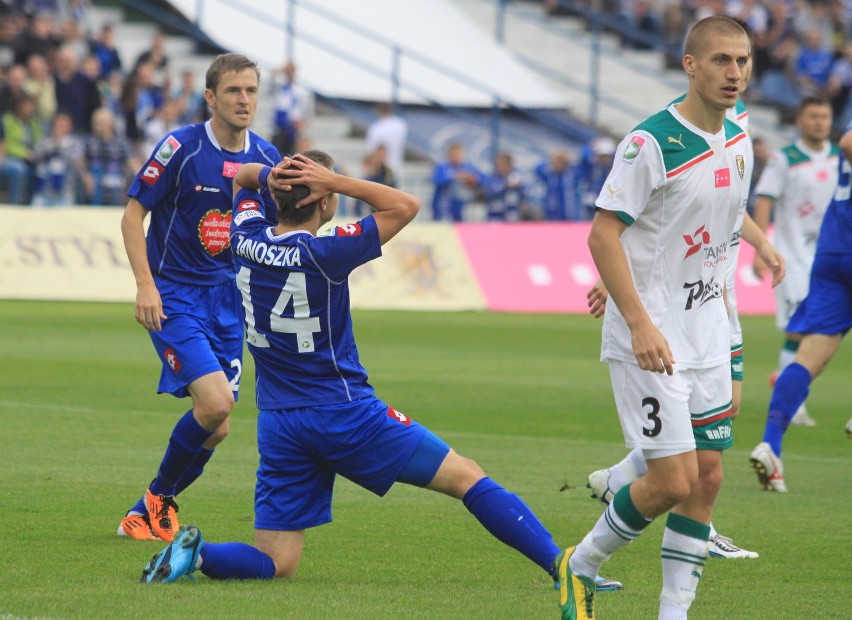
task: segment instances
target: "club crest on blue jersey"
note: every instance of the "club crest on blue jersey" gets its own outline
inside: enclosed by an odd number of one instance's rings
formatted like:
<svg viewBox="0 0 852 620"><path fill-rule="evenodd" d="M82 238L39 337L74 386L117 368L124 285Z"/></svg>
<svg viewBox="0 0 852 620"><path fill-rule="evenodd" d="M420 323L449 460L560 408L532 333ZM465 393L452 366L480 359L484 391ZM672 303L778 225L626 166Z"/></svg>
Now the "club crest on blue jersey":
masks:
<svg viewBox="0 0 852 620"><path fill-rule="evenodd" d="M336 236L359 236L361 233L361 225L358 223L350 223L336 228Z"/></svg>
<svg viewBox="0 0 852 620"><path fill-rule="evenodd" d="M154 156L156 160L165 166L171 159L174 155L181 147L181 143L175 139L172 135L169 135L161 145Z"/></svg>
<svg viewBox="0 0 852 620"><path fill-rule="evenodd" d="M230 245L230 229L232 216L230 211L224 214L217 209L213 209L206 212L199 222L198 227L198 235L202 246L206 253L211 256L216 256L226 250Z"/></svg>

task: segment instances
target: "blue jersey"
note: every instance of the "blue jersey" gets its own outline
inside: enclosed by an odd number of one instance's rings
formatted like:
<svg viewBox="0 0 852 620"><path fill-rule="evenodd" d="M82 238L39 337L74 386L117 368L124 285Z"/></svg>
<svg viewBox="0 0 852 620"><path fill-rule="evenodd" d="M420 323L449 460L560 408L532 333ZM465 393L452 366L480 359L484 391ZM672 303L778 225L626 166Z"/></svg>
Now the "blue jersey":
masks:
<svg viewBox="0 0 852 620"><path fill-rule="evenodd" d="M826 211L821 225L820 234L817 244L816 254L841 254L852 255L852 166L841 149L839 160L839 169L838 184L833 198ZM847 129L852 131L852 125Z"/></svg>
<svg viewBox="0 0 852 620"><path fill-rule="evenodd" d="M463 212L465 205L473 199L475 186L481 185L485 176L470 163L463 163L456 165L445 161L436 166L433 173L434 192L432 202L433 218L437 220L446 220L461 221L463 217ZM474 185L469 185L458 178L460 172L466 172L472 176Z"/></svg>
<svg viewBox="0 0 852 620"><path fill-rule="evenodd" d="M276 235L272 225L259 210L257 192L242 189L236 196L231 231L232 254L244 308L248 348L255 360L257 407L263 411L345 403L371 396L375 393L360 362L352 330L348 276L357 267L381 255L381 246L375 220L371 215L357 223L335 228L329 236L315 237L305 230Z"/></svg>
<svg viewBox="0 0 852 620"><path fill-rule="evenodd" d="M165 137L154 150L148 162L137 175L128 191L128 196L135 198L152 214L147 236L147 253L152 273L183 284L214 286L233 279L234 271L228 250L234 175L242 164L253 162L273 166L280 160L276 148L251 132L246 132L245 148L238 153L226 151L218 143L208 122L181 128Z"/></svg>

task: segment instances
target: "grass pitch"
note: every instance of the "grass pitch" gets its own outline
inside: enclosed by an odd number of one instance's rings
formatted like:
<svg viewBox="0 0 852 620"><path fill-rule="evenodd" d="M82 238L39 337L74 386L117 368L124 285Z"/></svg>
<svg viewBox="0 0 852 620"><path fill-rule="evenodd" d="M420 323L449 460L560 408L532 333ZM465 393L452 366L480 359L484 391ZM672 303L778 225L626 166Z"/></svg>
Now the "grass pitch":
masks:
<svg viewBox="0 0 852 620"><path fill-rule="evenodd" d="M164 544L132 541L114 535L119 521L155 473L173 424L190 403L154 393L159 369L150 342L126 304L0 302L0 620L27 618L454 618L557 618L557 596L546 573L486 534L458 501L400 484L382 500L342 479L337 483L333 523L310 531L299 575L291 582L217 582L200 575L196 582L144 587L137 582L144 564ZM381 398L434 430L464 455L475 458L494 479L523 497L563 546L578 542L601 512L584 487L586 474L618 459L625 453L604 365L597 362L600 323L587 316L356 312L355 323L362 359ZM762 555L759 560L709 560L690 619L849 618L852 459L843 426L852 413L852 350L847 342L822 378L814 384L808 405L819 426L789 430L784 455L789 495L760 492L747 455L760 438L769 394L766 378L775 365L780 338L769 317L745 318L746 368L743 413L736 423L735 446L725 455L726 479L714 517L719 530ZM241 399L232 415L231 434L210 463L204 476L180 497L182 522L196 522L210 541L252 541L254 472L257 464L252 363L247 354ZM626 591L598 595L598 618L656 618L660 581L659 546L664 519L659 519L640 539L611 559L602 572L625 582Z"/></svg>

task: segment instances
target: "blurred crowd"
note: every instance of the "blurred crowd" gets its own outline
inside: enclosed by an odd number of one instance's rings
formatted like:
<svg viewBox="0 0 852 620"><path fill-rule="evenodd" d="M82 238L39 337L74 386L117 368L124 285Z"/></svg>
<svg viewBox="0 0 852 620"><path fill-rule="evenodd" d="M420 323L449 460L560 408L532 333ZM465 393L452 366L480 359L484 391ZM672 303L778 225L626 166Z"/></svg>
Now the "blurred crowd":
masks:
<svg viewBox="0 0 852 620"><path fill-rule="evenodd" d="M171 75L163 34L155 34L147 48L135 58L122 58L115 44L115 32L109 24L92 33L87 16L89 7L85 0L0 0L0 185L0 200L15 204L42 206L57 206L73 204L122 205L126 202L125 192L135 172L157 141L174 128L204 119L207 113L203 97L203 85L197 87L194 74L188 71L179 76Z"/></svg>
<svg viewBox="0 0 852 620"><path fill-rule="evenodd" d="M753 36L753 78L746 96L749 101L770 104L780 109L786 121L791 121L800 100L807 96L821 95L832 101L836 129L841 131L852 118L852 4L849 0L543 0L550 14L579 14L590 20L591 8L600 8L611 19L604 19L603 27L620 35L623 47L638 49L663 49L668 67L679 68L684 35L694 22L710 15L726 15L739 18L749 25Z"/></svg>

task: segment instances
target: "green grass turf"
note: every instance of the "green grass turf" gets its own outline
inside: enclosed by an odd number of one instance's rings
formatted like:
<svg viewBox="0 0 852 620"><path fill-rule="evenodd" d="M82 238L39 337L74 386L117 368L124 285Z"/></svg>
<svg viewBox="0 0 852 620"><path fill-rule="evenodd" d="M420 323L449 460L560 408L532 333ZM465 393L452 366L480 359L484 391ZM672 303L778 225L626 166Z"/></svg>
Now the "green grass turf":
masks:
<svg viewBox="0 0 852 620"><path fill-rule="evenodd" d="M163 544L122 540L114 534L120 518L153 476L174 423L189 403L153 394L159 370L149 341L127 304L1 302L0 319L0 620L27 618L497 618L532 619L557 617L557 597L546 574L520 555L489 537L459 503L440 495L400 485L382 500L342 479L337 483L333 523L309 532L300 573L292 582L216 582L201 575L196 582L147 587L137 583L142 567ZM447 439L461 454L475 458L492 477L524 498L563 546L576 543L592 525L601 511L584 487L586 474L615 461L625 453L604 365L597 362L600 323L587 316L450 313L355 312L355 324L363 360L381 397ZM774 367L780 340L769 317L745 318L746 372L743 413L736 425L735 446L725 456L727 478L714 515L719 530L762 555L759 560L709 561L690 619L848 618L852 443L843 432L852 397L852 351L847 343L813 389L808 407L820 424L814 428L792 428L785 439L788 495L760 492L747 455L761 436L769 388L765 379ZM252 541L254 471L257 460L254 432L253 367L247 355L241 400L232 417L230 437L211 462L204 476L180 497L181 519L199 524L209 541ZM598 618L655 618L660 585L661 518L636 542L616 555L602 572L625 581L626 591L598 595Z"/></svg>

